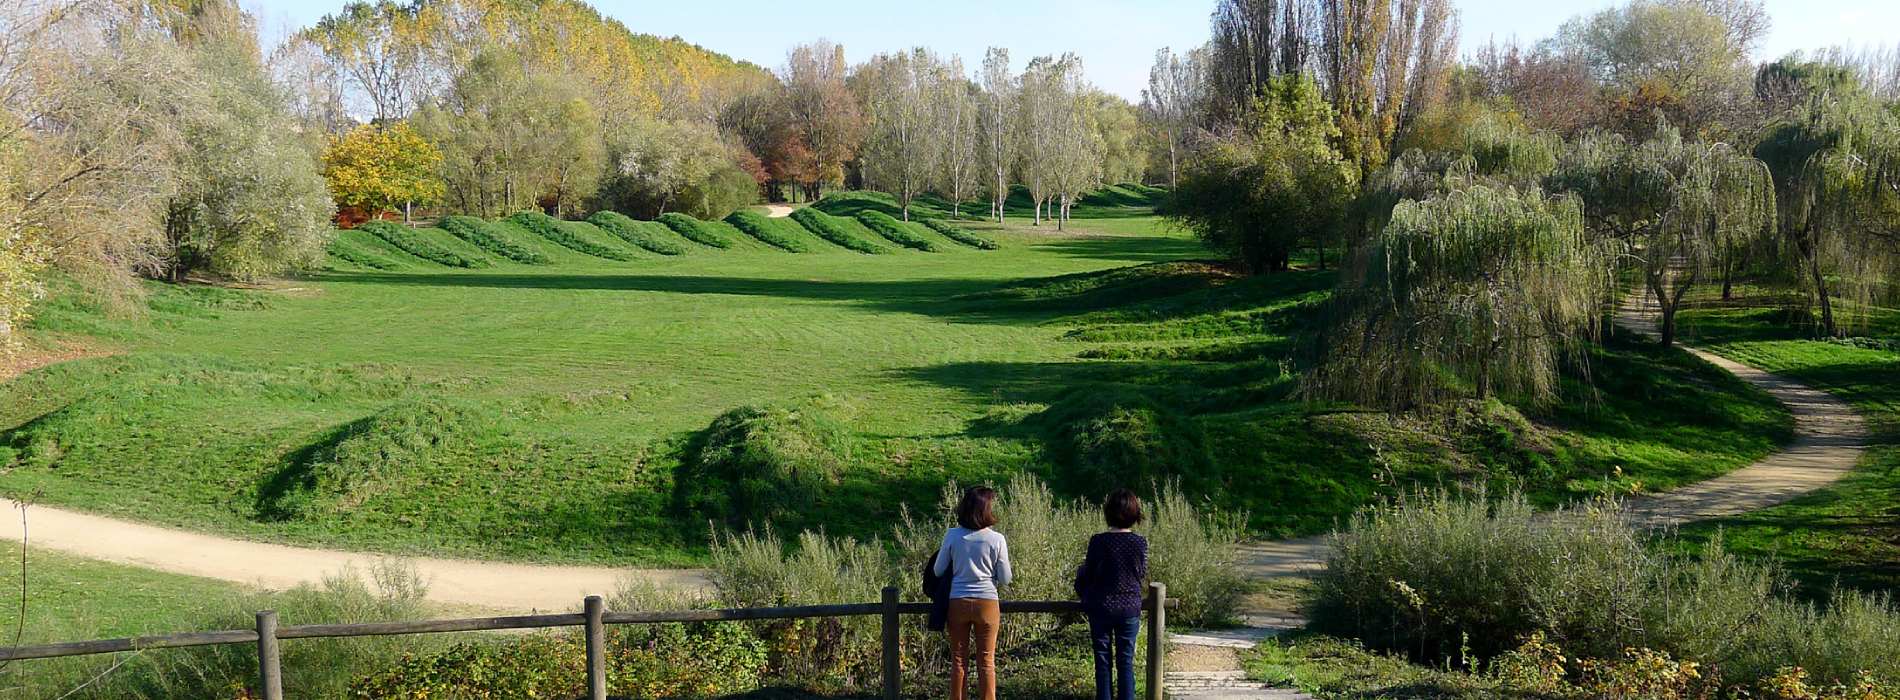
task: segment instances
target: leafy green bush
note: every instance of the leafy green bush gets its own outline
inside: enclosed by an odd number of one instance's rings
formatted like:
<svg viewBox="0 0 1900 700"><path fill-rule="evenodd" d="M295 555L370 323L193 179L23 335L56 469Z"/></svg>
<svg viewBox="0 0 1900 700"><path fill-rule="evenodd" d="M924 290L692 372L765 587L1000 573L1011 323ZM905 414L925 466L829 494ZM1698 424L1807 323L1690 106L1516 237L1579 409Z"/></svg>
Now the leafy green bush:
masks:
<svg viewBox="0 0 1900 700"><path fill-rule="evenodd" d="M407 265L364 247L340 235L332 238L327 246L328 253L340 260L363 267L380 270L406 269Z"/></svg>
<svg viewBox="0 0 1900 700"><path fill-rule="evenodd" d="M788 221L773 219L753 211L742 210L729 215L725 220L744 233L765 243L789 252L800 253L811 252L811 248L804 240L781 228Z"/></svg>
<svg viewBox="0 0 1900 700"><path fill-rule="evenodd" d="M880 211L866 209L857 213L856 218L867 228L893 242L906 247L927 252L934 252L938 250L935 244L905 227L902 222Z"/></svg>
<svg viewBox="0 0 1900 700"><path fill-rule="evenodd" d="M816 402L799 405L750 406L733 409L717 417L691 448L678 483L677 502L685 511L743 526L749 521L763 524L824 509L814 504L824 503L848 462L853 440L847 426Z"/></svg>
<svg viewBox="0 0 1900 700"><path fill-rule="evenodd" d="M1782 597L1789 584L1777 569L1742 561L1713 545L1697 557L1686 556L1630 526L1617 508L1602 505L1538 515L1520 496L1489 503L1482 498L1463 500L1440 493L1361 513L1333 541L1326 567L1316 578L1310 609L1314 629L1363 639L1372 647L1404 651L1419 659L1491 658L1540 633L1570 654L1612 660L1628 649L1647 649L1710 666L1729 684L1751 684L1793 664L1828 682L1849 683L1863 670L1889 682L1900 672L1900 612L1887 597L1838 592L1828 606L1820 607Z"/></svg>
<svg viewBox="0 0 1900 700"><path fill-rule="evenodd" d="M618 261L632 260L633 256L618 250L606 247L585 239L563 228L564 222L541 212L529 210L518 213L510 217L511 221L533 233L572 250L597 257Z"/></svg>
<svg viewBox="0 0 1900 700"><path fill-rule="evenodd" d="M441 219L439 226L453 235L485 251L523 264L540 265L550 263L547 257L538 252L518 244L492 229L490 223L472 216L452 215Z"/></svg>
<svg viewBox="0 0 1900 700"><path fill-rule="evenodd" d="M795 210L790 217L812 233L832 243L853 251L869 254L885 253L887 249L857 235L846 228L840 219L808 207Z"/></svg>
<svg viewBox="0 0 1900 700"><path fill-rule="evenodd" d="M683 237L700 244L723 249L731 248L734 242L712 230L708 223L699 219L675 212L668 212L655 219Z"/></svg>
<svg viewBox="0 0 1900 700"><path fill-rule="evenodd" d="M926 218L921 221L934 231L954 241L964 245L984 250L994 250L998 248L998 244L993 241L958 227L942 219L936 218Z"/></svg>
<svg viewBox="0 0 1900 700"><path fill-rule="evenodd" d="M363 223L356 228L371 234L412 255L450 267L467 268L483 268L491 266L487 260L463 256L424 239L412 229L390 222L377 220Z"/></svg>
<svg viewBox="0 0 1900 700"><path fill-rule="evenodd" d="M683 246L655 235L656 232L647 229L648 222L639 222L616 212L608 211L599 211L589 218L589 222L631 244L652 252L669 256L682 254L687 251Z"/></svg>

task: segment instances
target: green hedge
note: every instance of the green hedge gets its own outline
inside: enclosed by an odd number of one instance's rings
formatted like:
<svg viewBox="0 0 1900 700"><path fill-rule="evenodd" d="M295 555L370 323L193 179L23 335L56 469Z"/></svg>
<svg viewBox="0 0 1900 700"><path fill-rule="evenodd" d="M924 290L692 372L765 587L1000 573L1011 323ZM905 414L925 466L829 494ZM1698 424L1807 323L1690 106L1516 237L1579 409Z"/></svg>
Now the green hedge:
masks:
<svg viewBox="0 0 1900 700"><path fill-rule="evenodd" d="M632 255L594 243L563 229L559 220L538 211L524 211L511 216L510 220L528 230L562 246L588 255L618 261L628 261L633 259Z"/></svg>
<svg viewBox="0 0 1900 700"><path fill-rule="evenodd" d="M657 236L642 223L617 212L601 211L590 217L588 222L638 247L656 253L670 256L686 253L686 248L676 243Z"/></svg>
<svg viewBox="0 0 1900 700"><path fill-rule="evenodd" d="M891 241L908 248L928 252L937 252L938 248L935 244L906 227L904 223L883 212L869 209L858 211L856 218L870 230Z"/></svg>
<svg viewBox="0 0 1900 700"><path fill-rule="evenodd" d="M465 268L483 268L491 266L487 260L467 257L441 247L423 238L413 229L386 221L371 221L358 225L358 229L375 236L412 255L450 267Z"/></svg>
<svg viewBox="0 0 1900 700"><path fill-rule="evenodd" d="M811 252L811 248L805 241L781 228L786 222L768 218L756 212L741 210L727 217L726 221L734 226L742 232L767 244L789 252L800 253Z"/></svg>
<svg viewBox="0 0 1900 700"><path fill-rule="evenodd" d="M493 230L490 223L479 218L459 215L453 215L442 218L438 225L453 235L492 254L521 263L535 265L549 264L550 260L540 253L518 244Z"/></svg>
<svg viewBox="0 0 1900 700"><path fill-rule="evenodd" d="M850 232L834 217L811 208L802 208L793 212L790 218L796 221L817 236L847 249L866 254L875 254L887 252L885 248Z"/></svg>
<svg viewBox="0 0 1900 700"><path fill-rule="evenodd" d="M713 231L707 223L697 218L674 212L659 215L656 221L666 226L681 236L696 243L722 249L728 249L734 245L733 241Z"/></svg>
<svg viewBox="0 0 1900 700"><path fill-rule="evenodd" d="M352 264L378 270L394 270L406 268L407 265L361 246L339 235L332 238L327 247L327 252L333 257Z"/></svg>
<svg viewBox="0 0 1900 700"><path fill-rule="evenodd" d="M994 250L999 247L997 243L955 226L941 219L935 218L926 218L921 221L934 231L948 238L961 244L985 250Z"/></svg>

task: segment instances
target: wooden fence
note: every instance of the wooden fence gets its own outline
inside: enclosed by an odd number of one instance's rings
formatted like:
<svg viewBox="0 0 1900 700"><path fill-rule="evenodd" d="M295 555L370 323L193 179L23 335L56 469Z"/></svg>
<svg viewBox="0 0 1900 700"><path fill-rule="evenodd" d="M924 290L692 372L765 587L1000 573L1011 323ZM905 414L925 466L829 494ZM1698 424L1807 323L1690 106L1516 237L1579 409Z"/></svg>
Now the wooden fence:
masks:
<svg viewBox="0 0 1900 700"><path fill-rule="evenodd" d="M589 700L606 700L605 625L764 620L881 615L882 698L896 700L900 694L900 615L927 614L930 603L899 602L897 588L886 587L881 602L787 607L669 611L607 612L601 596L586 597L581 613L513 616L422 621L279 626L275 611L258 611L254 629L199 632L0 648L0 661L93 655L152 649L255 643L259 662L258 687L263 700L284 700L279 650L280 640L377 636L584 626ZM1161 700L1167 599L1165 585L1152 582L1142 608L1147 614L1147 665L1145 676L1148 700ZM1038 613L1080 613L1081 604L1073 601L1003 601L1000 609L1003 614Z"/></svg>

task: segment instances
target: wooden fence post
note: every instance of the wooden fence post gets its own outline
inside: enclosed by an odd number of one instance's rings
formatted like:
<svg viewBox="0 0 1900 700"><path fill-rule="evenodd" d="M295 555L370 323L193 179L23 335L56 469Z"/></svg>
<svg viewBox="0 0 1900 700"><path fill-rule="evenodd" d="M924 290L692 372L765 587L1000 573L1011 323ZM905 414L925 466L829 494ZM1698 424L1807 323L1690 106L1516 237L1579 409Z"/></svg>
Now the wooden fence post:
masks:
<svg viewBox="0 0 1900 700"><path fill-rule="evenodd" d="M263 700L283 700L283 695L279 647L277 635L278 620L276 611L267 610L256 613L256 629L258 637L259 689Z"/></svg>
<svg viewBox="0 0 1900 700"><path fill-rule="evenodd" d="M1166 642L1166 620L1165 611L1167 600L1165 583L1153 582L1149 586L1150 615L1148 634L1148 654L1146 674L1147 696L1149 700L1164 700L1164 662Z"/></svg>
<svg viewBox="0 0 1900 700"><path fill-rule="evenodd" d="M898 605L898 588L887 585L882 591L882 653L883 671L882 696L883 700L897 700L900 694L901 672L901 647Z"/></svg>
<svg viewBox="0 0 1900 700"><path fill-rule="evenodd" d="M607 700L605 655L604 614L604 602L600 596L587 596L584 601L587 667L589 700Z"/></svg>

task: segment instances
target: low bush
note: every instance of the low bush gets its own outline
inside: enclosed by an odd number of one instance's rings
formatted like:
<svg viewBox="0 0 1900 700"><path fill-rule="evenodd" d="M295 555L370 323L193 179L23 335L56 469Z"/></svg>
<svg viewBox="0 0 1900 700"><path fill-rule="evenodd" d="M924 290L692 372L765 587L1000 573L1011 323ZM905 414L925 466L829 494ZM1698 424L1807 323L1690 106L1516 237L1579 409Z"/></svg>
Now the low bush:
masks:
<svg viewBox="0 0 1900 700"><path fill-rule="evenodd" d="M453 235L492 254L524 264L540 265L550 263L545 255L511 241L504 235L493 230L490 223L474 216L452 215L440 219L439 226Z"/></svg>
<svg viewBox="0 0 1900 700"><path fill-rule="evenodd" d="M357 229L367 232L412 255L450 267L467 268L483 268L491 266L487 260L468 257L455 253L423 238L412 229L395 223L377 220L363 223Z"/></svg>
<svg viewBox="0 0 1900 700"><path fill-rule="evenodd" d="M708 223L696 218L675 212L669 212L659 216L656 220L684 238L703 245L723 249L731 248L735 243L722 235L712 230Z"/></svg>
<svg viewBox="0 0 1900 700"><path fill-rule="evenodd" d="M1207 492L1205 487L1218 481L1219 475L1208 450L1206 434L1192 417L1160 403L1143 392L1120 387L1096 387L1070 392L1033 419L1045 431L1056 460L1059 483L1072 492L1099 495L1115 485L1130 484L1149 486L1185 480L1194 492Z"/></svg>
<svg viewBox="0 0 1900 700"><path fill-rule="evenodd" d="M995 242L938 218L926 218L921 221L932 230L960 244L984 250L995 250L1000 246Z"/></svg>
<svg viewBox="0 0 1900 700"><path fill-rule="evenodd" d="M783 219L772 219L753 211L740 210L727 217L726 221L742 232L764 243L789 252L800 253L811 252L811 247L802 239L780 227L789 222Z"/></svg>
<svg viewBox="0 0 1900 700"><path fill-rule="evenodd" d="M327 246L328 253L335 258L354 265L379 270L393 270L406 268L407 265L364 247L342 236L336 236L331 239Z"/></svg>
<svg viewBox="0 0 1900 700"><path fill-rule="evenodd" d="M517 213L509 220L531 232L564 247L592 256L618 261L628 261L633 259L632 255L585 239L565 229L562 221L544 213L530 210Z"/></svg>
<svg viewBox="0 0 1900 700"><path fill-rule="evenodd" d="M817 401L796 405L750 406L733 409L719 416L694 442L676 484L678 505L686 512L743 527L751 523L765 524L824 510L823 506L849 460L853 441L846 424Z"/></svg>
<svg viewBox="0 0 1900 700"><path fill-rule="evenodd" d="M619 213L610 211L599 211L589 218L588 222L640 248L663 255L679 255L686 252L686 248L674 242L661 237L647 227L649 222L639 222Z"/></svg>
<svg viewBox="0 0 1900 700"><path fill-rule="evenodd" d="M580 634L537 633L510 640L466 642L437 653L407 654L386 669L359 678L349 689L351 698L574 698L586 696L585 643ZM689 625L673 624L627 626L610 631L606 651L608 692L615 698L715 697L757 690L765 660L765 646L743 626L727 623Z"/></svg>
<svg viewBox="0 0 1900 700"><path fill-rule="evenodd" d="M808 207L795 210L789 217L815 235L841 247L857 252L869 254L876 254L888 252L886 248L857 235L846 228L842 220L812 208Z"/></svg>
<svg viewBox="0 0 1900 700"><path fill-rule="evenodd" d="M1900 612L1887 597L1840 592L1824 607L1788 599L1786 579L1772 567L1742 561L1714 546L1691 558L1631 527L1618 509L1608 504L1538 515L1520 496L1490 502L1430 494L1359 514L1334 539L1326 567L1316 578L1309 610L1315 630L1363 639L1374 648L1397 650L1428 661L1493 658L1538 634L1570 654L1592 659L1617 659L1628 649L1646 649L1703 665L1726 684L1752 685L1788 666L1801 667L1824 683L1852 683L1863 671L1886 683L1900 679Z"/></svg>
<svg viewBox="0 0 1900 700"><path fill-rule="evenodd" d="M938 249L934 243L905 227L904 223L880 211L867 209L857 212L856 217L865 227L891 241L905 247L927 252L936 252Z"/></svg>

